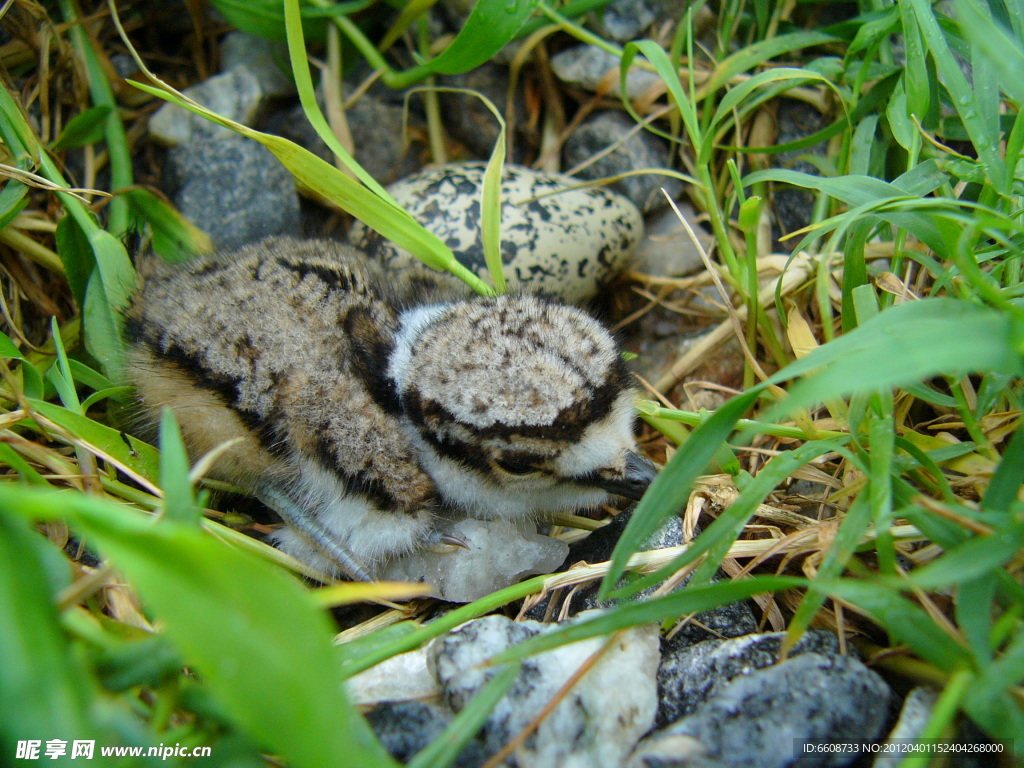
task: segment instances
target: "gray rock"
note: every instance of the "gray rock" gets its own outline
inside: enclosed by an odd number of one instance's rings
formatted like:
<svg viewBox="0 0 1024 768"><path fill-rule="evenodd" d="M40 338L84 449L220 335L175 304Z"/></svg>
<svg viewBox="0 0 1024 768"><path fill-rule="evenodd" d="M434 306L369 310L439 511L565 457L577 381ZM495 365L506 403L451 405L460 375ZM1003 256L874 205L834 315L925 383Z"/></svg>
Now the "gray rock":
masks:
<svg viewBox="0 0 1024 768"><path fill-rule="evenodd" d="M231 248L275 234L300 234L299 203L292 176L264 147L253 141L233 134L225 138L196 141L174 148L168 152L164 170L164 187L182 214L209 234L217 248Z"/></svg>
<svg viewBox="0 0 1024 768"><path fill-rule="evenodd" d="M594 19L594 29L600 35L619 42L625 42L635 39L654 22L656 15L649 0L615 0L599 11L593 13Z"/></svg>
<svg viewBox="0 0 1024 768"><path fill-rule="evenodd" d="M564 83L575 85L594 92L609 72L613 72L611 93L615 95L619 94L619 58L595 46L581 45L562 51L551 58L551 67L557 77ZM627 98L633 100L641 97L661 79L654 73L633 66L627 76L626 88Z"/></svg>
<svg viewBox="0 0 1024 768"><path fill-rule="evenodd" d="M883 733L892 692L881 678L858 661L845 656L828 657L817 653L805 653L784 663L741 676L724 685L690 714L641 742L628 763L629 768L777 768L794 765L811 767L848 765L859 757L855 752L803 752L802 745L814 740L835 743L878 739Z"/></svg>
<svg viewBox="0 0 1024 768"><path fill-rule="evenodd" d="M225 117L248 126L254 125L264 102L264 92L258 79L247 67L241 66L214 76L185 90L184 94L200 104ZM154 113L149 122L149 134L154 140L171 147L205 139L233 136L233 132L173 104L167 103Z"/></svg>
<svg viewBox="0 0 1024 768"><path fill-rule="evenodd" d="M655 24L660 25L667 22L674 24L682 19L687 3L683 0L615 0L600 11L592 13L594 20L592 28L601 36L620 42L625 42L641 37L643 32Z"/></svg>
<svg viewBox="0 0 1024 768"><path fill-rule="evenodd" d="M887 744L896 744L903 740L912 740L920 737L930 718L939 694L933 689L918 686L908 693L901 709L897 723L890 732L885 742ZM880 753L873 762L873 768L895 768L906 755L896 752Z"/></svg>
<svg viewBox="0 0 1024 768"><path fill-rule="evenodd" d="M222 71L229 71L244 67L254 74L259 82L265 95L276 98L291 96L297 91L288 66L289 59L286 44L272 41L240 31L236 30L228 33L221 42L220 49Z"/></svg>
<svg viewBox="0 0 1024 768"><path fill-rule="evenodd" d="M643 130L630 134L636 127L636 123L626 114L616 111L603 111L590 116L566 141L563 152L566 167L574 167L585 162L595 155L613 146L613 150L575 174L579 178L590 180L613 176L635 170L667 167L669 157L668 145L665 141ZM629 199L641 210L661 208L667 204L660 190L663 186L673 199L681 193L681 183L677 179L653 173L626 177L612 183L610 187Z"/></svg>
<svg viewBox="0 0 1024 768"><path fill-rule="evenodd" d="M452 136L464 144L479 158L487 158L491 155L499 135L500 125L485 103L477 97L463 93L441 92L440 97L444 122ZM462 88L478 92L490 100L501 115L505 116L507 95L510 84L508 68L489 62L469 72L441 78L441 85ZM523 126L522 85L517 89L513 103L516 127L521 130ZM520 162L524 160L521 141L516 141L517 156L507 158L512 162Z"/></svg>
<svg viewBox="0 0 1024 768"><path fill-rule="evenodd" d="M651 626L626 630L505 762L512 768L618 768L653 720L655 705L654 673L658 656L657 627ZM480 664L504 649L544 631L544 626L534 622L516 623L494 614L468 623L432 643L428 651L434 673L450 706L457 711L465 706L495 672ZM606 642L606 638L591 638L525 659L517 680L491 713L483 730L488 753L493 754L531 722L577 669Z"/></svg>
<svg viewBox="0 0 1024 768"><path fill-rule="evenodd" d="M346 694L352 703L361 707L383 703L412 700L424 700L436 698L441 693L428 669L425 649L417 649L412 651L393 656L371 667L348 678L345 682Z"/></svg>
<svg viewBox="0 0 1024 768"><path fill-rule="evenodd" d="M669 638L663 640L663 651L668 655L680 649L690 647L706 641L720 641L724 638L742 638L758 631L758 622L749 600L739 601L698 612Z"/></svg>
<svg viewBox="0 0 1024 768"><path fill-rule="evenodd" d="M657 725L661 727L691 713L735 678L750 675L756 670L772 666L778 662L784 633L750 634L727 640L706 640L690 646L678 645L666 648L658 671L659 691L659 706ZM812 630L804 635L790 653L791 657L810 652L828 656L839 655L839 645L836 636L828 631Z"/></svg>
<svg viewBox="0 0 1024 768"><path fill-rule="evenodd" d="M431 585L433 595L449 602L463 603L472 601L533 575L552 572L565 560L569 545L559 540L538 534L533 530L512 527L507 521L486 521L466 519L455 522L448 530L467 544L467 548L453 547L449 552L436 552L424 549L388 563L380 576L385 580L420 582Z"/></svg>
<svg viewBox="0 0 1024 768"><path fill-rule="evenodd" d="M410 760L421 750L440 737L453 718L451 712L443 707L422 702L410 701L380 704L367 713L367 720L387 752L394 758L404 764ZM452 764L457 768L473 768L482 764L486 759L486 753L481 741L472 738Z"/></svg>
<svg viewBox="0 0 1024 768"><path fill-rule="evenodd" d="M798 230L810 224L816 194L811 190L777 183L773 189L772 198L773 211L779 237ZM825 127L829 123L815 108L803 102L790 99L780 99L777 116L778 128L777 144L784 144L806 137ZM815 175L819 175L815 166L799 157L811 153L825 156L828 145L827 140L808 148L770 155L770 161L773 166ZM793 238L775 245L785 251L792 250L799 242L800 238Z"/></svg>
<svg viewBox="0 0 1024 768"><path fill-rule="evenodd" d="M669 206L648 215L645 219L645 236L635 252L632 269L655 276L664 277L686 276L701 271L704 267L699 251L674 212ZM714 238L696 220L697 214L688 203L677 201L677 206L706 251L710 248Z"/></svg>

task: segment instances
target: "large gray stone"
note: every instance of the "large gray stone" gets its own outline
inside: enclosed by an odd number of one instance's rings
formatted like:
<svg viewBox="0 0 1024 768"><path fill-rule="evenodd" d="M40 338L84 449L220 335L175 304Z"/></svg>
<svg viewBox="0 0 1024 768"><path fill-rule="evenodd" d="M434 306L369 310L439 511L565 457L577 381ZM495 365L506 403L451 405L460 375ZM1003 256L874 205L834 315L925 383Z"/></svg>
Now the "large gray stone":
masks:
<svg viewBox="0 0 1024 768"><path fill-rule="evenodd" d="M750 675L758 670L778 663L784 633L749 634L726 640L705 640L689 646L681 644L666 648L658 671L659 689L659 709L657 723L661 727L695 711L700 705L736 678ZM836 636L829 632L814 630L804 635L791 651L791 657L812 651L827 656L837 656L840 650Z"/></svg>
<svg viewBox="0 0 1024 768"><path fill-rule="evenodd" d="M300 233L299 201L291 174L259 143L233 134L224 138L196 141L174 148L168 152L164 170L164 187L181 213L209 235L217 248L233 248L271 235Z"/></svg>
<svg viewBox="0 0 1024 768"><path fill-rule="evenodd" d="M628 763L629 768L777 768L796 765L811 768L848 765L859 757L852 751L804 751L803 745L816 740L835 744L866 740L874 741L883 735L892 694L885 682L860 662L845 656L830 657L808 652L783 663L735 678L720 688L689 715L650 736L639 745Z"/></svg>
<svg viewBox="0 0 1024 768"><path fill-rule="evenodd" d="M575 85L593 92L609 73L614 71L611 93L616 96L619 92L619 58L613 54L591 45L581 45L562 51L551 58L551 67L557 77L565 83ZM632 100L641 98L660 78L653 72L633 67L627 75L626 89L627 97Z"/></svg>
<svg viewBox="0 0 1024 768"><path fill-rule="evenodd" d="M575 173L577 177L590 180L604 178L644 169L667 169L669 157L668 145L665 141L644 130L635 131L637 124L626 113L615 111L604 111L591 116L569 137L564 148L565 167L573 168L612 147L611 151ZM673 199L682 191L679 179L654 173L627 176L611 183L610 187L632 201L641 210L657 209L668 204L660 190L663 186Z"/></svg>
<svg viewBox="0 0 1024 768"><path fill-rule="evenodd" d="M687 5L686 0L615 0L602 9L591 14L594 20L593 29L602 36L620 42L626 42L641 37L646 30L654 25L660 26L667 23L675 24L681 21Z"/></svg>

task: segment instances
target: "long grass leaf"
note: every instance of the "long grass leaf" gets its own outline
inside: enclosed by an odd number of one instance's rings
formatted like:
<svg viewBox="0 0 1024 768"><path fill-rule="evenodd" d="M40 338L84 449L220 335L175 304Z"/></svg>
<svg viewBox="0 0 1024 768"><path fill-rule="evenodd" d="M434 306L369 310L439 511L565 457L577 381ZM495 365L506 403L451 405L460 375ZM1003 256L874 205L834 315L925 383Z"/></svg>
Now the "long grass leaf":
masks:
<svg viewBox="0 0 1024 768"><path fill-rule="evenodd" d="M29 493L0 486L0 507L36 517L67 520L84 532L101 552L112 560L136 587L149 609L165 624L167 633L188 663L195 666L230 716L255 742L288 758L290 763L303 768L394 767L365 722L344 698L341 677L330 648L331 624L299 584L268 563L229 546L193 527L169 520L154 521L132 509L73 493Z"/></svg>
<svg viewBox="0 0 1024 768"><path fill-rule="evenodd" d="M512 663L498 670L473 698L471 702L459 712L442 734L421 751L407 764L408 768L442 768L453 764L466 744L480 729L498 702L513 685L521 669L520 664Z"/></svg>
<svg viewBox="0 0 1024 768"><path fill-rule="evenodd" d="M758 394L755 389L734 398L721 407L704 423L697 428L686 442L686 449L679 451L659 474L635 509L614 550L609 571L601 585L600 598L606 599L623 574L627 560L669 515L676 514L684 506L689 496L693 482L706 468L735 426L736 422L752 404Z"/></svg>
<svg viewBox="0 0 1024 768"><path fill-rule="evenodd" d="M0 510L0 654L4 660L0 667L0 748L9 764L22 763L15 758L19 741L37 740L42 754L47 740L101 740L104 745L121 744L121 739L98 721L95 703L99 696L89 670L82 663L84 655L67 640L54 605L57 590L66 586L67 567L55 548L32 530L25 520L15 514L5 501ZM16 499L31 503L32 492L7 485L3 490L5 500ZM113 708L104 713L109 717Z"/></svg>

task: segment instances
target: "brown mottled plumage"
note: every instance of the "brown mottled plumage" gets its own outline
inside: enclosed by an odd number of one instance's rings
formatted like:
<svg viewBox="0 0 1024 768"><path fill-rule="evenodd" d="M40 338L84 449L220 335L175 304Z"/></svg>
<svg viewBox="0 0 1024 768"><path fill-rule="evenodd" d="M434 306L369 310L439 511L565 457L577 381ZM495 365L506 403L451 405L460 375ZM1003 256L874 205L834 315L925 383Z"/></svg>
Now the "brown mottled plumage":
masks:
<svg viewBox="0 0 1024 768"><path fill-rule="evenodd" d="M190 451L197 456L232 438L241 438L218 462L215 474L249 489L281 513L290 526L277 535L279 546L315 566L367 579L381 560L439 540L431 516L443 505L480 517L513 519L550 511L570 511L602 503L610 491L636 497L651 479L650 465L634 454L632 391L615 343L601 325L580 310L530 296L463 299L402 309L379 267L348 246L331 242L274 238L228 253L205 256L183 265L152 264L128 316L129 374L149 419L156 421L163 406L174 408Z"/></svg>

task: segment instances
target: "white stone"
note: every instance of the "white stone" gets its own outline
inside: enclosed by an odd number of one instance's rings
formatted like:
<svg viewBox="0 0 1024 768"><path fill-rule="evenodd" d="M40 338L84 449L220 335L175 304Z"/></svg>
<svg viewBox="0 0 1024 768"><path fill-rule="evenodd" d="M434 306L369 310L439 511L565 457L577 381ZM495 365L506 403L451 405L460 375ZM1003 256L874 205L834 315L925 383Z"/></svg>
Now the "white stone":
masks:
<svg viewBox="0 0 1024 768"><path fill-rule="evenodd" d="M507 765L534 768L618 768L653 721L657 704L656 672L659 656L659 639L656 625L626 629L538 726L537 730L518 746L507 761ZM457 711L466 706L495 672L480 665L492 656L521 641L551 629L551 625L529 621L517 623L497 614L466 623L428 646L428 662L450 705ZM576 671L609 640L605 636L569 644L524 660L518 679L493 710L483 730L488 750L496 750L516 736L535 718ZM594 616L593 611L579 615L582 620Z"/></svg>
<svg viewBox="0 0 1024 768"><path fill-rule="evenodd" d="M440 552L422 549L387 564L380 577L385 580L421 582L431 585L433 595L449 602L463 603L472 601L536 574L550 573L561 565L568 553L568 545L559 540L536 533L531 522L514 527L507 521L489 521L465 519L454 523L445 530L467 543L467 548L456 547Z"/></svg>
<svg viewBox="0 0 1024 768"><path fill-rule="evenodd" d="M439 689L428 669L425 648L394 656L346 680L346 689L351 702L356 705L371 705L383 702L392 702L429 699L439 695Z"/></svg>

